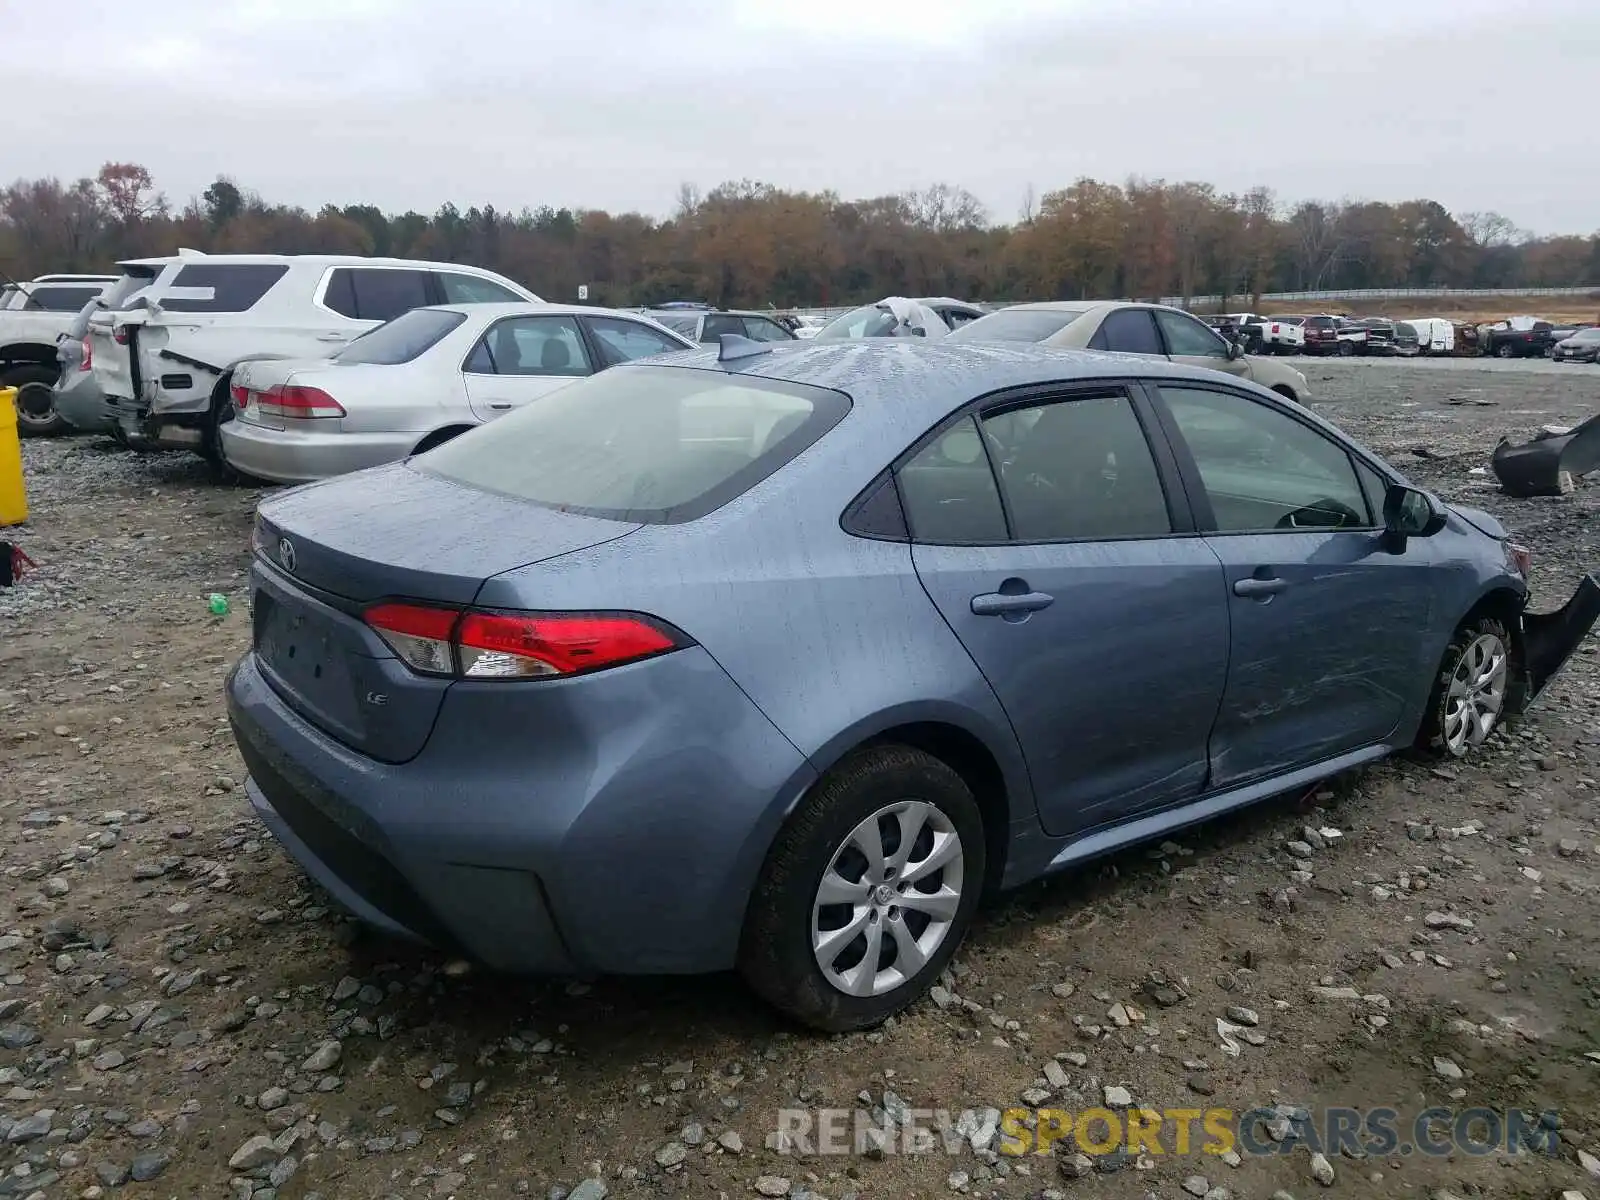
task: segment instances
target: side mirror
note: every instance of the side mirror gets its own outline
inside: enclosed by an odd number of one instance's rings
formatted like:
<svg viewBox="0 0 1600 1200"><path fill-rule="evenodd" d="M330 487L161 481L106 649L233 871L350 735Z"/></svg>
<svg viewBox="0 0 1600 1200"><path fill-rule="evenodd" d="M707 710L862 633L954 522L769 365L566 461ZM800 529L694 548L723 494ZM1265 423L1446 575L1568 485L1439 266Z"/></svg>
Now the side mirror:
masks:
<svg viewBox="0 0 1600 1200"><path fill-rule="evenodd" d="M1443 506L1429 493L1404 485L1396 484L1390 486L1386 492L1383 512L1385 531L1389 538L1402 547L1408 538L1433 536L1445 527L1447 519Z"/></svg>
<svg viewBox="0 0 1600 1200"><path fill-rule="evenodd" d="M1233 361L1238 359L1244 356L1244 350L1243 346L1240 342L1233 340L1226 340L1226 356L1228 360Z"/></svg>

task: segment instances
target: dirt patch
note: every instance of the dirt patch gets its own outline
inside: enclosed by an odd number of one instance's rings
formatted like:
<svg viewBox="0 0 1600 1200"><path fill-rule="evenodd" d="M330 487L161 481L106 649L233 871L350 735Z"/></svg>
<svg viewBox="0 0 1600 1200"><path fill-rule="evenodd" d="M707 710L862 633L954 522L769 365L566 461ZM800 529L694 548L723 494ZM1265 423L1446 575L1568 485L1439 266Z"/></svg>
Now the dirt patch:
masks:
<svg viewBox="0 0 1600 1200"><path fill-rule="evenodd" d="M783 1190L792 1196L1176 1196L1191 1175L1236 1196L1319 1195L1308 1149L1242 1158L1168 1154L1099 1162L1089 1178L1072 1180L1069 1148L1048 1157L974 1154L968 1135L956 1153L792 1157L766 1148L783 1108L997 1110L1034 1101L1075 1110L1105 1103L1108 1086L1154 1108L1394 1108L1400 1127L1432 1104L1560 1112L1560 1157L1329 1153L1338 1195L1546 1196L1586 1184L1574 1148L1600 1149L1600 996L1597 792L1600 787L1600 656L1591 640L1530 722L1500 738L1482 762L1458 772L1402 760L1026 889L987 913L940 995L874 1034L816 1038L789 1030L730 978L524 982L450 971L434 954L366 937L338 917L251 817L220 698L224 673L250 641L245 576L254 491L212 485L197 459L137 456L82 438L26 447L34 520L22 536L41 573L0 600L0 822L6 830L0 937L0 1125L7 1140L0 1196L229 1195L262 1197L547 1196L599 1179L612 1196L743 1196ZM1533 550L1535 587L1552 603L1600 561L1600 487L1541 502L1502 498L1484 471L1495 435L1580 419L1600 403L1600 373L1462 369L1375 362L1307 364L1318 407L1426 486L1498 514ZM1285 848L1308 827L1340 831L1307 861ZM1237 1057L1226 1053L1216 1022L1247 1008L1257 1023L1234 1022ZM232 600L227 616L208 612L213 591Z"/></svg>

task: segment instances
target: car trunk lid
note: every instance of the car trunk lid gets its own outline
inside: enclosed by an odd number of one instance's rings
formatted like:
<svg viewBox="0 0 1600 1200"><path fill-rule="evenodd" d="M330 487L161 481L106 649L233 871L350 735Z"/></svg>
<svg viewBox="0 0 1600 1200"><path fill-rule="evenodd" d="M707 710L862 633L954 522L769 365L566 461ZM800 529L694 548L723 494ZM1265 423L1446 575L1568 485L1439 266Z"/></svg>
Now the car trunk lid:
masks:
<svg viewBox="0 0 1600 1200"><path fill-rule="evenodd" d="M255 535L253 631L255 655L268 682L299 715L345 745L384 761L403 762L422 750L451 680L411 672L363 620L362 612L377 601L399 599L457 609L471 605L487 577L623 537L639 528L639 524L570 514L472 489L397 464L290 490L262 504Z"/></svg>

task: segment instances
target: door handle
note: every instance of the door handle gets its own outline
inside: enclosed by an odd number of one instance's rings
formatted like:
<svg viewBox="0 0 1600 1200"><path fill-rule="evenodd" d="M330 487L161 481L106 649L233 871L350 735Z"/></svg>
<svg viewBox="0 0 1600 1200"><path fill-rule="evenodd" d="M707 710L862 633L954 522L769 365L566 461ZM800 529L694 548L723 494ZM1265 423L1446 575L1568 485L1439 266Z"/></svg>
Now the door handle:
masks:
<svg viewBox="0 0 1600 1200"><path fill-rule="evenodd" d="M1288 581L1280 578L1258 578L1253 577L1236 580L1233 585L1234 594L1241 597L1266 598L1283 591L1289 586Z"/></svg>
<svg viewBox="0 0 1600 1200"><path fill-rule="evenodd" d="M345 335L336 333L323 333L317 335L317 340L324 342L341 342L349 340Z"/></svg>
<svg viewBox="0 0 1600 1200"><path fill-rule="evenodd" d="M494 410L510 410L513 406L511 402L499 401L497 402L490 402L489 407Z"/></svg>
<svg viewBox="0 0 1600 1200"><path fill-rule="evenodd" d="M972 614L981 616L1029 613L1043 609L1053 603L1053 595L1039 592L1028 592L1019 594L991 593L973 597L970 604Z"/></svg>

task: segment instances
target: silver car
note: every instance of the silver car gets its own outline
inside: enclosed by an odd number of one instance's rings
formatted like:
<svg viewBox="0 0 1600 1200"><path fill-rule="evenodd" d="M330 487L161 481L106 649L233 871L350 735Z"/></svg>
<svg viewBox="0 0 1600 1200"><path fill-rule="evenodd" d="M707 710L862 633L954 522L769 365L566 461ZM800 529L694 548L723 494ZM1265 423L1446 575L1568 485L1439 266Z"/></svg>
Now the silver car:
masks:
<svg viewBox="0 0 1600 1200"><path fill-rule="evenodd" d="M694 346L689 340L640 315L594 307L510 303L445 305L414 309L371 331L326 360L249 360L234 369L230 394L231 413L220 427L221 448L227 464L243 474L272 482L306 482L392 462L433 447L617 363Z"/></svg>

